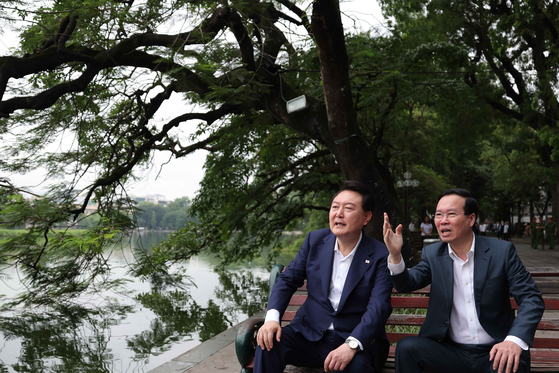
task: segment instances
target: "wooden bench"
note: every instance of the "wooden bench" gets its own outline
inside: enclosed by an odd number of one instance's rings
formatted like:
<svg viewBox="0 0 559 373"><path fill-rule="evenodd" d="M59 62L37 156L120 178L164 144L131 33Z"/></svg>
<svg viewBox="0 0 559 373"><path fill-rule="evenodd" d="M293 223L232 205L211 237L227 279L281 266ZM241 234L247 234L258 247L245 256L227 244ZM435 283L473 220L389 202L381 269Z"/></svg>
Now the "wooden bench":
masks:
<svg viewBox="0 0 559 373"><path fill-rule="evenodd" d="M538 326L533 346L531 350L531 362L532 372L559 372L559 268L528 268L544 297L546 311ZM394 373L395 343L407 336L416 335L425 318L425 314L429 299L429 286L410 294L401 294L393 290L392 301L393 311L387 323L386 329L388 338L391 343L390 353L383 373ZM236 343L237 357L242 366L241 373L251 372L256 344L255 339L257 330L264 323L262 318L254 318L244 322L239 325ZM306 299L307 295L305 284L292 297L288 307L282 318L282 325L287 325L293 318L297 310ZM311 369L288 366L285 372L322 372L322 369ZM275 265L272 271L270 281L270 290L273 285L283 266ZM516 302L511 297L511 303L514 309L518 309Z"/></svg>

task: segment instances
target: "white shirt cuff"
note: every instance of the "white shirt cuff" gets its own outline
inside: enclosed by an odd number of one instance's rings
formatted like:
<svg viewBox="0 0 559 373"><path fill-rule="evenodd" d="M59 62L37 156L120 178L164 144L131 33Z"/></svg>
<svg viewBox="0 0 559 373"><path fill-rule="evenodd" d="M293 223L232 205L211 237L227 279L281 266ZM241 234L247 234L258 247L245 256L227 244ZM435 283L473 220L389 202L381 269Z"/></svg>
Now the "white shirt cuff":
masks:
<svg viewBox="0 0 559 373"><path fill-rule="evenodd" d="M515 336L509 335L505 338L505 341L511 341L515 343L519 346L524 350L528 350L529 347L527 343L521 339Z"/></svg>
<svg viewBox="0 0 559 373"><path fill-rule="evenodd" d="M274 309L269 309L266 314L265 319L265 323L269 321L275 321L279 323L280 323L280 316L279 311L278 311Z"/></svg>
<svg viewBox="0 0 559 373"><path fill-rule="evenodd" d="M400 260L400 263L396 264L390 263L389 259L387 259L387 267L389 270L391 275L397 275L405 271L405 264L403 259L401 256Z"/></svg>
<svg viewBox="0 0 559 373"><path fill-rule="evenodd" d="M346 339L353 340L355 340L359 344L360 350L361 351L365 350L364 349L362 343L356 338L352 336L350 336Z"/></svg>

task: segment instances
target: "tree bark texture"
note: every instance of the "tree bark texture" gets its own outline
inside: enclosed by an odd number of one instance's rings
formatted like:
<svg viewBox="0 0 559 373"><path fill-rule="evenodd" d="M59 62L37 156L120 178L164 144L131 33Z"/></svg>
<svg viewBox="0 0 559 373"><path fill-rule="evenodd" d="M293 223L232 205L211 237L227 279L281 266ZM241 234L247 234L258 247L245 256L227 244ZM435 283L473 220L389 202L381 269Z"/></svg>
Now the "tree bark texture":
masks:
<svg viewBox="0 0 559 373"><path fill-rule="evenodd" d="M345 45L345 40L338 1L334 0L318 0L314 2L312 18L312 30L318 47L329 132L334 140L335 146L333 150L345 180L357 180L369 186L375 197L375 212L367 229L367 233L382 241L383 212L388 213L392 223L405 225L405 243L403 251L404 256L409 263L413 263L418 260L417 253L411 250L412 246L412 241L397 201L389 189L373 162L371 153L357 123L357 118L353 104L347 52Z"/></svg>

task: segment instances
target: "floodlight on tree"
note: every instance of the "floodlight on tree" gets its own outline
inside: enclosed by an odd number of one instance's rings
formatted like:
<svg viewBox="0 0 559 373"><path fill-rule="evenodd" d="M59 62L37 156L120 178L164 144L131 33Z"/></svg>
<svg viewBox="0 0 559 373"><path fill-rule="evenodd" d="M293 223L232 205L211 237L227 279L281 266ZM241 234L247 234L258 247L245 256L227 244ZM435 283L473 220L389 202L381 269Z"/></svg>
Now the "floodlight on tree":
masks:
<svg viewBox="0 0 559 373"><path fill-rule="evenodd" d="M291 113L306 109L308 107L306 97L305 95L302 95L288 101L286 101L286 109L288 114Z"/></svg>

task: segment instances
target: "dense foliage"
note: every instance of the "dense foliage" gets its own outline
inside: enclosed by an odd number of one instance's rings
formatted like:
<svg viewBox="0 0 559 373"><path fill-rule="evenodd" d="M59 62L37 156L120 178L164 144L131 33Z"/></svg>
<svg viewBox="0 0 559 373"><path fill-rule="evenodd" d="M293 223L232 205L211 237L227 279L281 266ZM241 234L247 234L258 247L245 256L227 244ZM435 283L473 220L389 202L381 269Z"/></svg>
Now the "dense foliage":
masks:
<svg viewBox="0 0 559 373"><path fill-rule="evenodd" d="M547 201L551 200L555 220L559 219L559 108L558 81L559 59L559 8L555 1L539 0L517 1L497 1L485 0L461 2L448 0L418 1L382 0L386 15L393 17L394 36L400 38L406 45L406 49L414 51L427 59L436 61L439 73L456 74L470 89L475 96L487 103L493 110L492 115L498 115L482 146L484 150L483 162L491 166L491 189L499 192L498 199L506 204L523 204L529 201L533 207L539 207L537 214L546 214ZM538 206L542 195L545 196L543 206Z"/></svg>
<svg viewBox="0 0 559 373"><path fill-rule="evenodd" d="M379 238L383 212L388 212L394 222L405 222L402 208L405 190L395 187L404 172L409 170L421 186L408 191L411 215L419 219L432 210L439 191L456 185L472 190L482 202L482 217L508 218L511 206L528 203L536 207L543 190L557 204L557 157L555 19L547 2L534 0L521 5L489 2L415 1L383 0L384 10L393 20L383 32L358 30L343 26L339 2L332 0L305 2L285 0L255 1L151 1L62 0L38 2L3 2L0 13L19 19L21 43L10 55L0 57L0 135L3 141L0 169L6 174L44 168L48 182L43 194L35 196L4 178L0 180L0 192L4 202L1 221L4 227L28 227L28 231L1 243L0 265L17 266L28 276L30 289L52 283L50 294L74 296L102 277L104 249L133 227L181 227L133 267L136 274L149 278L155 273L165 280L169 264L208 250L225 262L255 257L267 246L296 245L299 240L278 242L284 231L307 230L325 226L331 196L346 178L364 181L374 191L376 207L367 232ZM187 212L200 220L188 221L184 204L166 221L158 215L159 206L135 205L126 193L126 185L149 168L154 154L161 151L180 159L196 151L207 151L204 179ZM71 238L59 233L51 239L56 224L81 219L89 202L98 203L98 219L84 237ZM287 112L286 101L304 95L308 106L301 111ZM404 254L410 264L417 260L418 253L406 245ZM52 267L52 259L66 258ZM57 281L66 285L55 291Z"/></svg>

